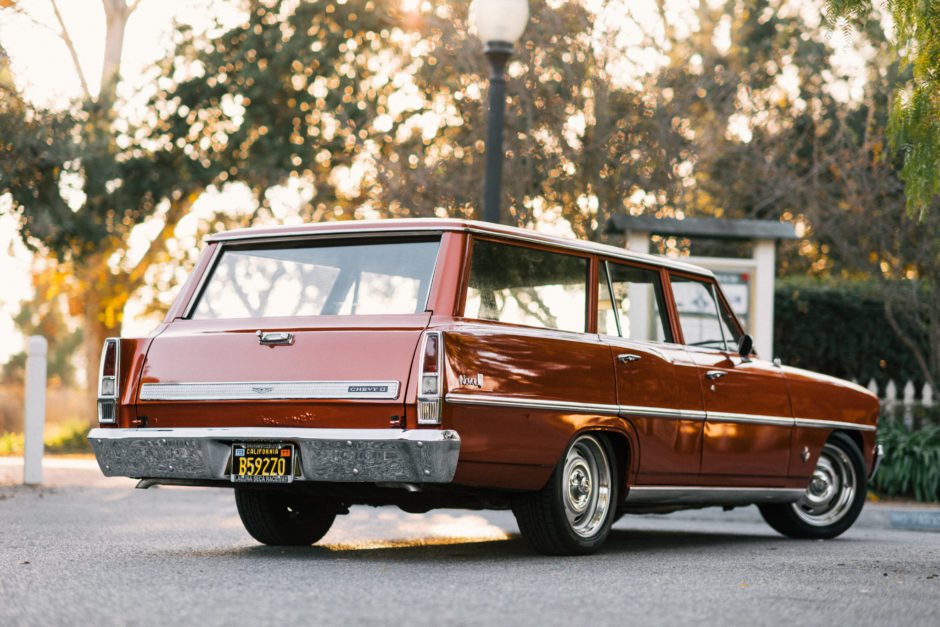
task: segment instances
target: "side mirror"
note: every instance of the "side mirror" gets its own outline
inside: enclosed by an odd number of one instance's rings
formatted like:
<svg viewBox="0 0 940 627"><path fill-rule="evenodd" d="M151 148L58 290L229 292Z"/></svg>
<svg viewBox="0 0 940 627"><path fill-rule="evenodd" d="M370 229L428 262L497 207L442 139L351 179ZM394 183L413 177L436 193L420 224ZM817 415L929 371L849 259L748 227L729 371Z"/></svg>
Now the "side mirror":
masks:
<svg viewBox="0 0 940 627"><path fill-rule="evenodd" d="M749 334L745 334L738 340L738 353L744 362L750 361L750 356L753 350L753 338Z"/></svg>

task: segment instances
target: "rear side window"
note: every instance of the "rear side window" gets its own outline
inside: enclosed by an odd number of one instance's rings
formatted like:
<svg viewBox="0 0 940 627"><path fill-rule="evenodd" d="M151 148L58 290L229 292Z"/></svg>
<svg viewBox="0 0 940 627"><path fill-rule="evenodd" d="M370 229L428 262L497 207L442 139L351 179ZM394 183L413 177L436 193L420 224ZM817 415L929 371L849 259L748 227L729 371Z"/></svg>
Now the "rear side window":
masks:
<svg viewBox="0 0 940 627"><path fill-rule="evenodd" d="M401 314L423 312L426 307L429 288L441 239L431 240L413 240L389 242L326 242L316 244L231 247L224 248L191 316L197 319L350 315Z"/></svg>
<svg viewBox="0 0 940 627"><path fill-rule="evenodd" d="M586 332L589 258L479 240L475 240L473 247L465 309L466 317L578 332Z"/></svg>
<svg viewBox="0 0 940 627"><path fill-rule="evenodd" d="M672 342L673 338L665 313L666 309L661 279L658 271L612 262L601 261L600 266L598 293L598 332L607 335L658 342Z"/></svg>

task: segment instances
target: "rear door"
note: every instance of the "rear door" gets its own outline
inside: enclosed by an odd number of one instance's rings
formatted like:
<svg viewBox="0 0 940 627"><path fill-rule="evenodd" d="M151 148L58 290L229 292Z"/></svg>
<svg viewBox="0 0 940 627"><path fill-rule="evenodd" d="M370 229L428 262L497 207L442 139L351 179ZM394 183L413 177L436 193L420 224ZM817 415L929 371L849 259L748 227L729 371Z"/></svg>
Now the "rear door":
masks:
<svg viewBox="0 0 940 627"><path fill-rule="evenodd" d="M675 363L685 357L683 348L675 345L667 316L662 282L659 270L621 262L600 260L599 270L597 330L611 350L615 370L619 413L634 426L639 443L637 484L666 485L695 483L699 471L702 433L701 395L696 378L678 381Z"/></svg>
<svg viewBox="0 0 940 627"><path fill-rule="evenodd" d="M417 343L430 318L427 301L440 241L440 237L381 239L310 239L288 242L257 242L224 246L184 318L173 321L152 344L143 368L137 416L150 427L215 426L387 427L404 417L404 396Z"/></svg>

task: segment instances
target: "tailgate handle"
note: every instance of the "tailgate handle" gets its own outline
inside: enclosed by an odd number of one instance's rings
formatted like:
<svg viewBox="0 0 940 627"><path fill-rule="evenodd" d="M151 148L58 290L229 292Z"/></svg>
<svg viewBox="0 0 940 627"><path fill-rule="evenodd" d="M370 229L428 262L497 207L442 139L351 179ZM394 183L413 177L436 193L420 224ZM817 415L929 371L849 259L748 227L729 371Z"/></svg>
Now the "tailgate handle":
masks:
<svg viewBox="0 0 940 627"><path fill-rule="evenodd" d="M286 332L263 332L258 329L257 334L259 338L259 343L265 346L286 345L290 345L293 343L294 337L292 333Z"/></svg>

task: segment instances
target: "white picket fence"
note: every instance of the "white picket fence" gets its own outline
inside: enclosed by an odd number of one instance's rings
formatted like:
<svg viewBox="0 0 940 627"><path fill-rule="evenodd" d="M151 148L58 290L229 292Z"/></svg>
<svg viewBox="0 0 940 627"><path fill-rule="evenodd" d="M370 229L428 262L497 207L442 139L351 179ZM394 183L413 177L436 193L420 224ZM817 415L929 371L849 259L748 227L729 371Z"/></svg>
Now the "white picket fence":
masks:
<svg viewBox="0 0 940 627"><path fill-rule="evenodd" d="M867 386L870 391L879 396L882 406L882 413L903 421L910 428L915 428L922 425L914 423L923 421L924 416L934 416L934 420L937 420L938 412L932 410L938 405L933 391L929 384L925 383L918 394L917 386L909 379L901 388L892 380L887 383L882 394L879 386L875 380L871 379ZM927 411L917 411L919 407Z"/></svg>

